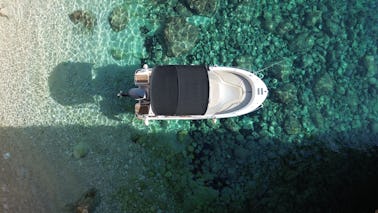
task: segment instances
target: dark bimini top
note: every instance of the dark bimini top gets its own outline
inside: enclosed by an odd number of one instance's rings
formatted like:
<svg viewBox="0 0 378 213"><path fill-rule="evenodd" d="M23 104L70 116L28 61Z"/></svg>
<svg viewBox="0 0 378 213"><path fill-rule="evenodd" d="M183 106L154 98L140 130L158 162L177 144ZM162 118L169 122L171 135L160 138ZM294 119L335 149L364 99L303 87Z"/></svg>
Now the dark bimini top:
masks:
<svg viewBox="0 0 378 213"><path fill-rule="evenodd" d="M188 65L165 65L155 67L152 73L151 79L150 96L152 110L157 115L204 115L207 109L209 96L209 91L208 68L202 65L196 65L192 66Z"/></svg>

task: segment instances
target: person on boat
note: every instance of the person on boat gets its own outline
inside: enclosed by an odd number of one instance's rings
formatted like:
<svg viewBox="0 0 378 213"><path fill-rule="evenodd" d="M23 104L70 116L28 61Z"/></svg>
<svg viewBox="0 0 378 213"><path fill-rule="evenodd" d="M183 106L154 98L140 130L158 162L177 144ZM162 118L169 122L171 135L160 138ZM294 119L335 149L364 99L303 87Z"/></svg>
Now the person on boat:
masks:
<svg viewBox="0 0 378 213"><path fill-rule="evenodd" d="M125 93L121 91L116 95L119 97L129 97L133 98L137 100L141 100L146 99L147 93L146 95L146 91L140 88L132 88L126 93Z"/></svg>

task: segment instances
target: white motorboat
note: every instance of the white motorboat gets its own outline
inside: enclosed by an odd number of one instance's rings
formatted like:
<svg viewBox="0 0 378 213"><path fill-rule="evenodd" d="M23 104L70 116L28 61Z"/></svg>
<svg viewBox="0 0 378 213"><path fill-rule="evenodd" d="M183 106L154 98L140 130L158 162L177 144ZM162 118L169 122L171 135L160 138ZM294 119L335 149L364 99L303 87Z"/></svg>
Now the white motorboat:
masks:
<svg viewBox="0 0 378 213"><path fill-rule="evenodd" d="M227 118L243 115L254 111L260 108L267 97L268 93L267 85L256 75L248 71L239 68L215 66L193 65L166 65L150 68L145 64L143 68L135 71L134 80L136 86L145 91L145 96L139 99L135 106L135 113L138 118L143 120L148 125L148 120L186 120Z"/></svg>

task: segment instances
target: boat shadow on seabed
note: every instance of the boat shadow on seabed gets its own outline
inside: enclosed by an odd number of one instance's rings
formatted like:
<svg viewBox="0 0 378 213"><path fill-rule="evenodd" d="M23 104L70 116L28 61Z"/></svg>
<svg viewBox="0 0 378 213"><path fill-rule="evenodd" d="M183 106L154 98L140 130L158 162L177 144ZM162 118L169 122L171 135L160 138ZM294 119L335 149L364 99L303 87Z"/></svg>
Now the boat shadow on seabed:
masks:
<svg viewBox="0 0 378 213"><path fill-rule="evenodd" d="M102 113L109 118L118 120L117 115L128 111L133 112L134 103L132 100L120 101L117 97L117 93L123 88L132 87L134 84L133 80L134 74L134 70L139 66L131 66L123 67L115 65L110 65L98 68L94 68L92 64L86 63L63 62L57 65L52 72L48 80L51 97L60 104L66 106L76 106L80 107L81 104L92 103L97 102ZM96 99L96 96L102 97Z"/></svg>

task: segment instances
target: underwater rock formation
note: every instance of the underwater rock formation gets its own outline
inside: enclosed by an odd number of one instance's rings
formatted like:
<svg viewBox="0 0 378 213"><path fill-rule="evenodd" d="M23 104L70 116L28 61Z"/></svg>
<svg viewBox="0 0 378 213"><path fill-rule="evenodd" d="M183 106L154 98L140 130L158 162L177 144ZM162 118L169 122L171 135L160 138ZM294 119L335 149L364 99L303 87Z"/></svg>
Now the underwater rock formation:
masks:
<svg viewBox="0 0 378 213"><path fill-rule="evenodd" d="M290 22L281 22L278 26L276 30L277 34L281 36L287 36L287 34L288 34L294 29L294 25Z"/></svg>
<svg viewBox="0 0 378 213"><path fill-rule="evenodd" d="M290 43L289 48L291 51L307 51L311 49L314 45L315 44L315 40L313 36L307 33L302 33L298 35L297 36L297 37Z"/></svg>
<svg viewBox="0 0 378 213"><path fill-rule="evenodd" d="M112 54L113 59L118 60L122 60L126 58L126 54L123 50L119 49L111 49L110 52L111 56Z"/></svg>
<svg viewBox="0 0 378 213"><path fill-rule="evenodd" d="M335 36L339 34L342 30L341 25L342 27L341 21L337 12L333 12L335 13L329 13L324 15L324 31L330 35L331 36Z"/></svg>
<svg viewBox="0 0 378 213"><path fill-rule="evenodd" d="M125 29L127 24L129 20L128 15L127 8L126 8L122 6L115 7L109 16L108 21L109 19L109 23L112 29L117 32L121 31Z"/></svg>
<svg viewBox="0 0 378 213"><path fill-rule="evenodd" d="M265 15L262 21L262 28L267 31L273 33L277 30L277 27L281 21L281 17L280 16L276 16L272 17L269 13L269 15Z"/></svg>
<svg viewBox="0 0 378 213"><path fill-rule="evenodd" d="M286 63L279 64L275 66L272 68L272 72L273 76L279 80L280 81L285 83L289 82L291 73L293 72L292 64L288 62L284 62Z"/></svg>
<svg viewBox="0 0 378 213"><path fill-rule="evenodd" d="M334 83L330 75L326 72L320 76L317 80L313 89L314 89L314 92L320 96L323 95L327 95L332 92L333 92L334 84Z"/></svg>
<svg viewBox="0 0 378 213"><path fill-rule="evenodd" d="M324 117L321 113L321 112L317 110L314 110L310 112L310 116L313 123L318 129L322 129L325 128L325 121Z"/></svg>
<svg viewBox="0 0 378 213"><path fill-rule="evenodd" d="M254 60L253 56L249 55L243 55L235 59L235 61L238 66L238 67L246 69L250 71L253 71L253 64Z"/></svg>
<svg viewBox="0 0 378 213"><path fill-rule="evenodd" d="M283 85L282 85L279 90L277 90L276 94L278 99L280 103L290 105L297 103L297 89L294 84L287 83Z"/></svg>
<svg viewBox="0 0 378 213"><path fill-rule="evenodd" d="M164 32L164 36L166 43L168 51L168 56L176 56L187 53L194 47L198 39L199 29L196 27L187 23L184 18L171 18L167 23Z"/></svg>
<svg viewBox="0 0 378 213"><path fill-rule="evenodd" d="M308 27L312 27L316 26L316 24L320 23L322 20L322 12L318 10L313 10L315 11L310 11L306 13L305 20L305 25Z"/></svg>
<svg viewBox="0 0 378 213"><path fill-rule="evenodd" d="M378 75L378 67L376 61L376 60L373 55L367 55L363 57L363 64L366 70L366 75L365 75L367 80L371 86L376 88L377 90L378 88L378 81L376 76Z"/></svg>
<svg viewBox="0 0 378 213"><path fill-rule="evenodd" d="M291 116L287 116L284 122L284 126L283 126L286 133L291 135L295 135L300 133L302 128L300 123L298 119L294 116L290 115Z"/></svg>
<svg viewBox="0 0 378 213"><path fill-rule="evenodd" d="M198 0L187 0L187 2L190 8L200 15L209 16L209 17L213 15L217 10L219 6L219 4L218 0L210 0L206 1Z"/></svg>
<svg viewBox="0 0 378 213"><path fill-rule="evenodd" d="M99 197L96 188L91 188L82 195L76 202L72 204L68 204L66 207L66 210L77 213L89 213L94 212L94 211L97 206L99 202Z"/></svg>
<svg viewBox="0 0 378 213"><path fill-rule="evenodd" d="M80 142L74 146L73 151L73 156L77 159L83 158L84 157L88 154L89 150L89 146L85 143L84 142Z"/></svg>
<svg viewBox="0 0 378 213"><path fill-rule="evenodd" d="M373 55L365 55L363 59L363 63L365 67L366 71L366 76L368 77L372 77L378 74L378 67L375 59Z"/></svg>
<svg viewBox="0 0 378 213"><path fill-rule="evenodd" d="M182 17L189 17L193 15L192 11L190 11L190 9L184 5L183 4L179 4L179 3L174 7L174 11Z"/></svg>
<svg viewBox="0 0 378 213"><path fill-rule="evenodd" d="M89 30L93 30L93 29L96 24L96 19L94 15L91 12L82 10L77 10L70 14L69 13L69 17L71 21L75 24L81 23L83 27Z"/></svg>

